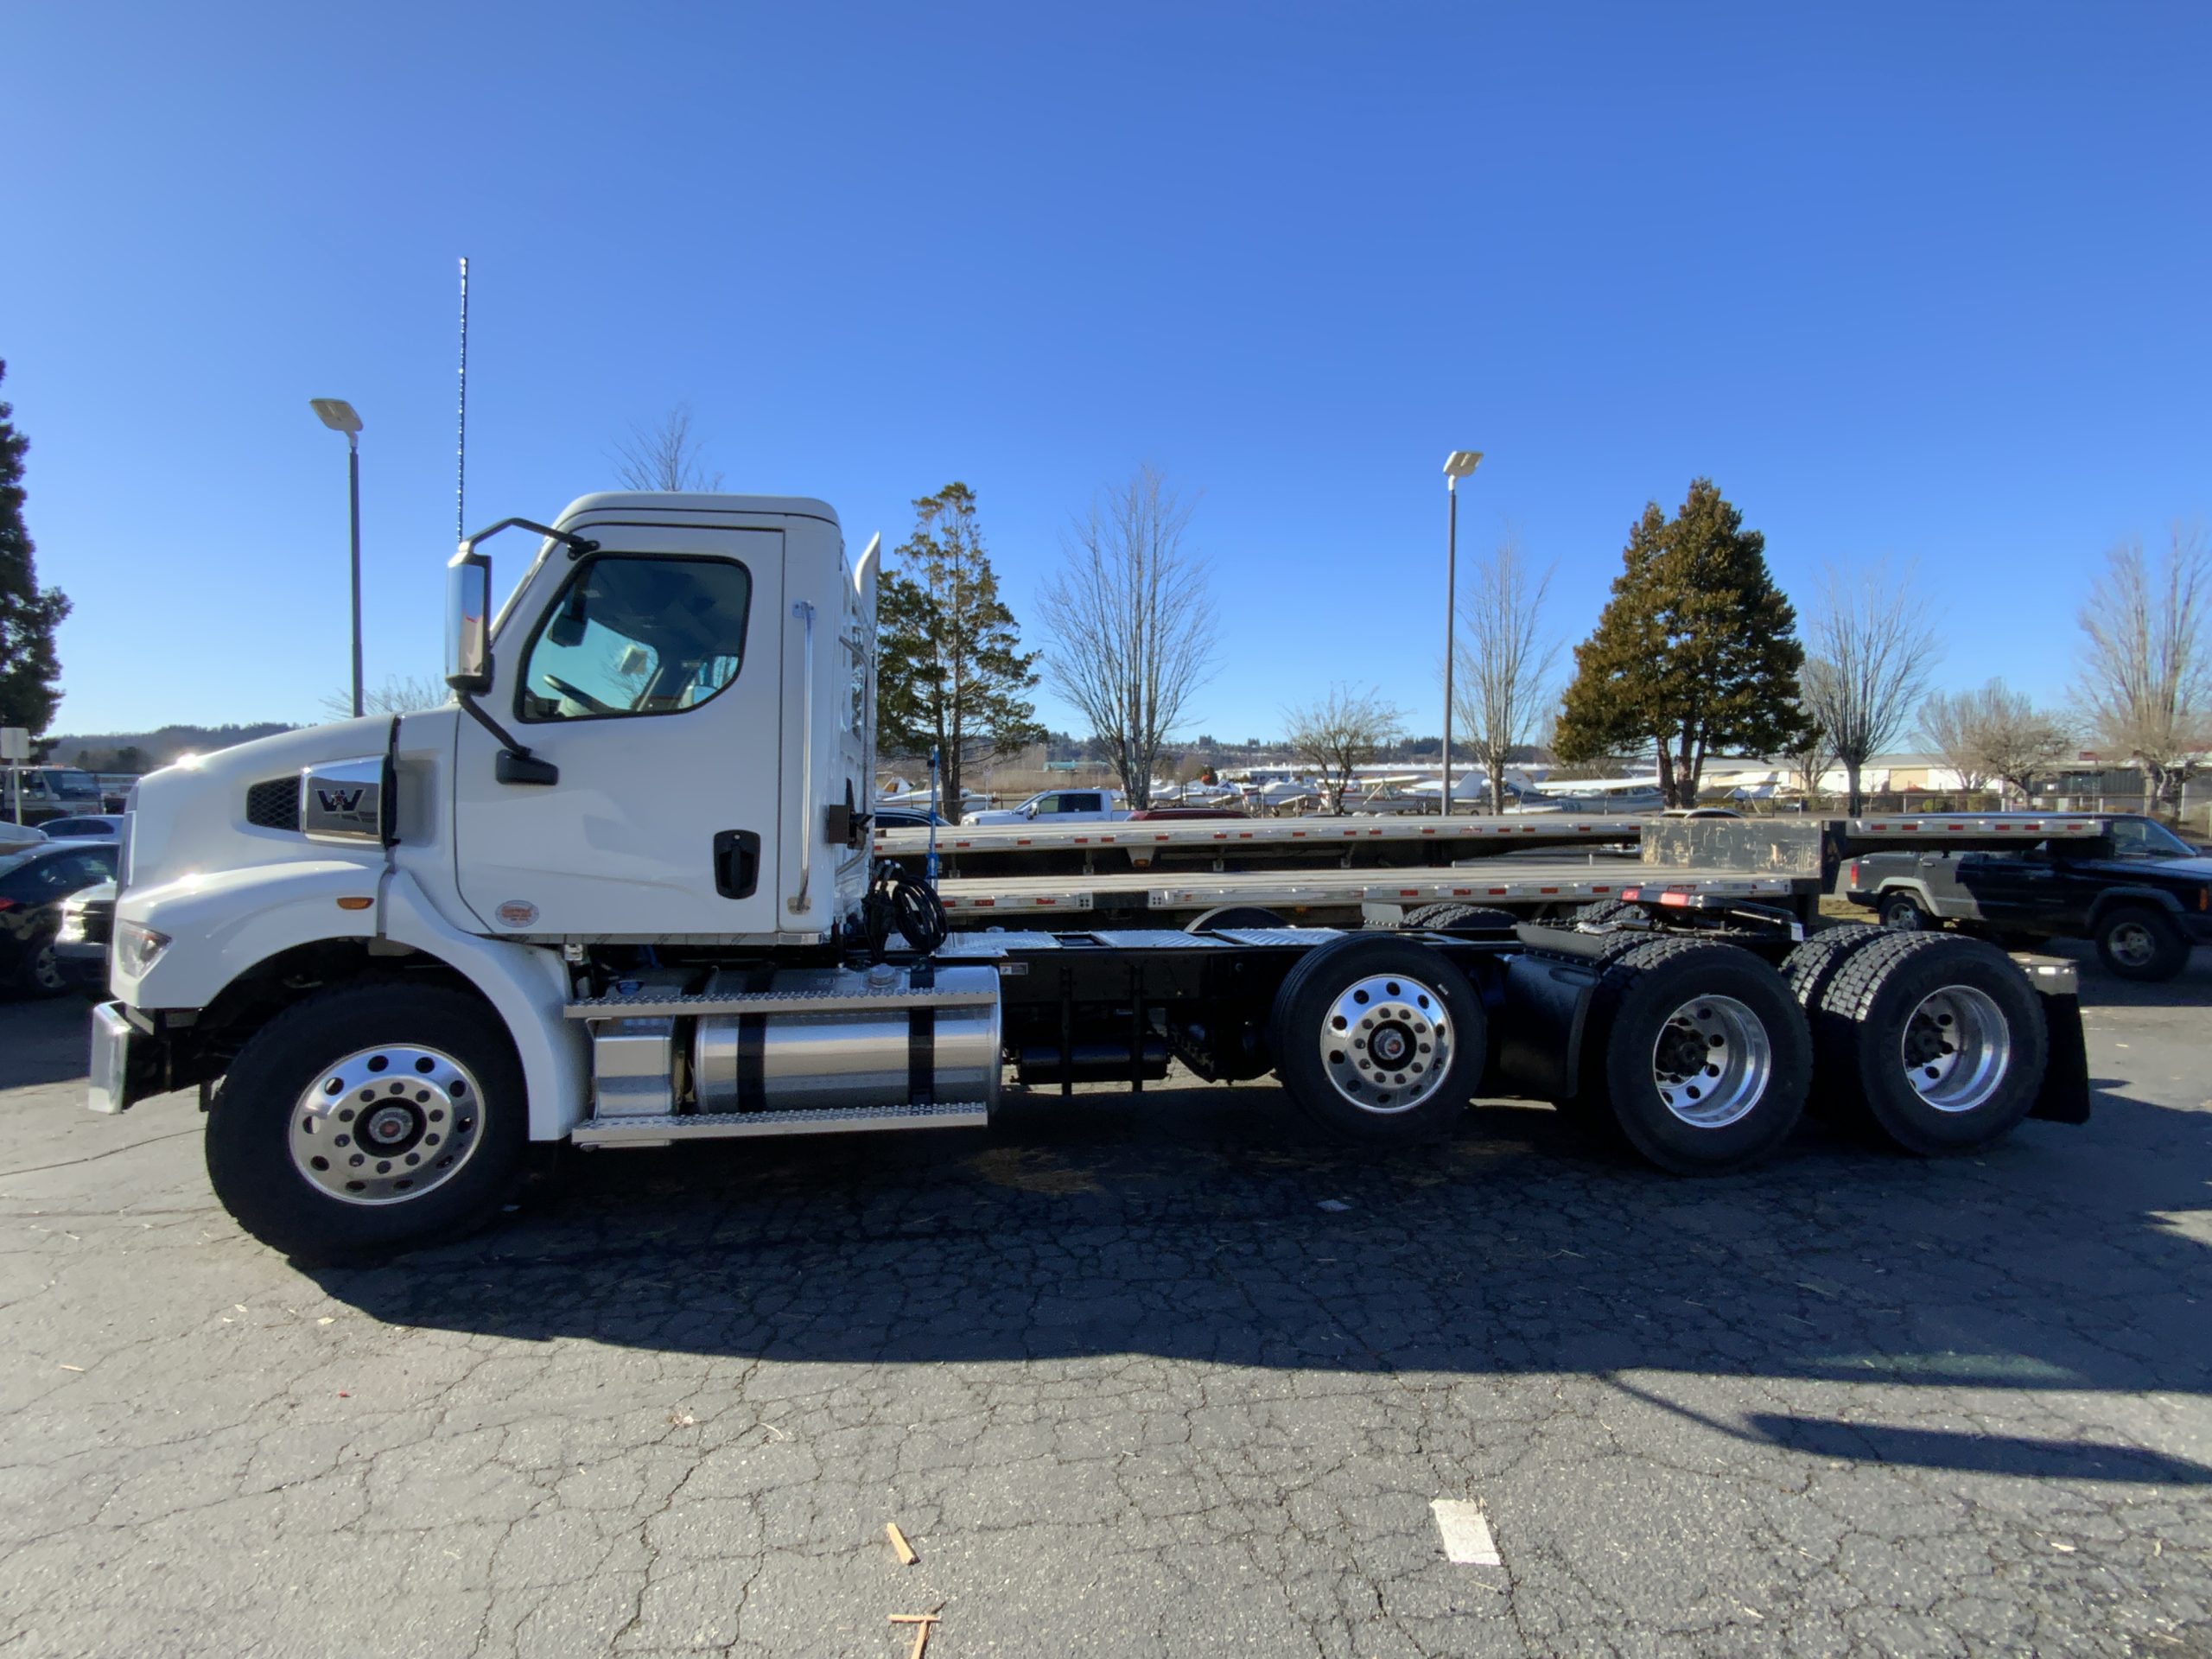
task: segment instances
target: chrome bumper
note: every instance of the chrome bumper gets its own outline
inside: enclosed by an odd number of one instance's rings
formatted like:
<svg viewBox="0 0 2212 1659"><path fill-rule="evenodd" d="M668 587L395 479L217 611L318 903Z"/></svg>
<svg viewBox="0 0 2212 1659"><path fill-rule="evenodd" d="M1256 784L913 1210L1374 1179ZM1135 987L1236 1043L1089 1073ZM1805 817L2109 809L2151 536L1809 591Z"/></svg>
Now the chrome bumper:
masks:
<svg viewBox="0 0 2212 1659"><path fill-rule="evenodd" d="M111 1001L98 1005L92 1011L87 1106L92 1111L114 1115L126 1109L129 1101L127 1092L131 1042L136 1033L117 1003Z"/></svg>

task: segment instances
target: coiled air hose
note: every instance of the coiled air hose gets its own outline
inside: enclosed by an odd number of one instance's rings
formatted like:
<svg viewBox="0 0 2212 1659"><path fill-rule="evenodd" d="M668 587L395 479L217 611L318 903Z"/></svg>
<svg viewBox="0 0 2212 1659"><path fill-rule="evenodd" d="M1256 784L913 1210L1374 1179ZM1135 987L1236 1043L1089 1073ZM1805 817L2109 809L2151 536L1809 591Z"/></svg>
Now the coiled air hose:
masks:
<svg viewBox="0 0 2212 1659"><path fill-rule="evenodd" d="M906 876L893 862L885 860L875 864L873 882L861 906L867 941L873 959L881 961L894 932L916 953L926 957L943 945L950 928L946 912L936 893L923 882Z"/></svg>

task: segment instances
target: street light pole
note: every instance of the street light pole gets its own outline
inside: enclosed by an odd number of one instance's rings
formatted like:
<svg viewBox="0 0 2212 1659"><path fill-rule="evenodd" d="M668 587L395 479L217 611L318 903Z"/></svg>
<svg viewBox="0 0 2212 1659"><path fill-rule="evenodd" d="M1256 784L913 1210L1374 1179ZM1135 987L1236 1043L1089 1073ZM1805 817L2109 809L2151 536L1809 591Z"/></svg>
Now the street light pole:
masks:
<svg viewBox="0 0 2212 1659"><path fill-rule="evenodd" d="M1441 817L1451 817L1453 794L1451 754L1456 607L1456 553L1457 480L1473 473L1482 458L1482 452L1454 451L1447 458L1444 468L1447 482L1447 569L1446 649L1444 669L1444 698L1442 747Z"/></svg>
<svg viewBox="0 0 2212 1659"><path fill-rule="evenodd" d="M349 511L351 565L351 683L353 715L358 719L364 714L358 438L364 424L350 404L342 399L313 398L310 405L324 426L347 435L349 448Z"/></svg>
<svg viewBox="0 0 2212 1659"><path fill-rule="evenodd" d="M352 704L353 717L359 718L364 713L360 546L358 431L349 432L349 499L351 575L352 642Z"/></svg>

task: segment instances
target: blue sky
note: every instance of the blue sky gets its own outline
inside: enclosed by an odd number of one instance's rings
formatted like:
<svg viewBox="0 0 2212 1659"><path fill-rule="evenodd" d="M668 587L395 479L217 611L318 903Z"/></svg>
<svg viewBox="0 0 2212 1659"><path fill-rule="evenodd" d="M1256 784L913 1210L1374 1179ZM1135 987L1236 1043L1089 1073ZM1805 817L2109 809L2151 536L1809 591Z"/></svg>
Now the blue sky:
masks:
<svg viewBox="0 0 2212 1659"><path fill-rule="evenodd" d="M2113 541L2212 516L2212 148L2201 124L2212 8L2175 6L1274 6L17 7L0 73L13 161L0 192L0 389L31 438L29 515L44 578L72 594L60 732L315 715L346 677L344 445L308 411L311 395L346 396L363 411L368 676L435 673L453 519L454 258L472 259L469 520L544 515L610 480L612 445L683 399L728 488L823 496L854 542L909 528L909 499L958 477L979 492L988 540L1020 616L1090 493L1148 461L1201 500L1192 528L1230 627L1192 731L1261 736L1327 680L1376 684L1435 729L1446 450L1487 451L1461 512L1463 552L1511 531L1555 575L1549 624L1569 644L1592 626L1637 512L1709 474L1766 535L1777 578L1808 601L1824 562L1912 561L1950 639L1943 679L2063 691L2087 576Z"/></svg>

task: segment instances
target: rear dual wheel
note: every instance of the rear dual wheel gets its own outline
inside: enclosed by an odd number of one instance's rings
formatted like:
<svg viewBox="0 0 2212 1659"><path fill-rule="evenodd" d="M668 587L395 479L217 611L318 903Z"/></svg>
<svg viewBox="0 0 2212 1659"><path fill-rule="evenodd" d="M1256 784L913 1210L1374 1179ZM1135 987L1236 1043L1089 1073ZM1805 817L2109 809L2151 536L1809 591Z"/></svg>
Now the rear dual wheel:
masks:
<svg viewBox="0 0 2212 1659"><path fill-rule="evenodd" d="M1892 934L1844 952L1824 977L1804 987L1826 1101L1847 1114L1861 1116L1898 1147L1927 1156L1969 1152L1986 1147L2011 1131L2031 1109L2048 1058L2048 1033L2038 995L2004 953L1985 942L1951 934Z"/></svg>
<svg viewBox="0 0 2212 1659"><path fill-rule="evenodd" d="M1586 1122L1610 1122L1645 1159L1683 1175L1721 1173L1753 1163L1781 1146L1801 1116L1811 1077L1811 1046L1802 1014L1779 975L1760 958L1738 947L1694 939L1673 938L1637 943L1611 956L1592 995L1573 1113Z"/></svg>

